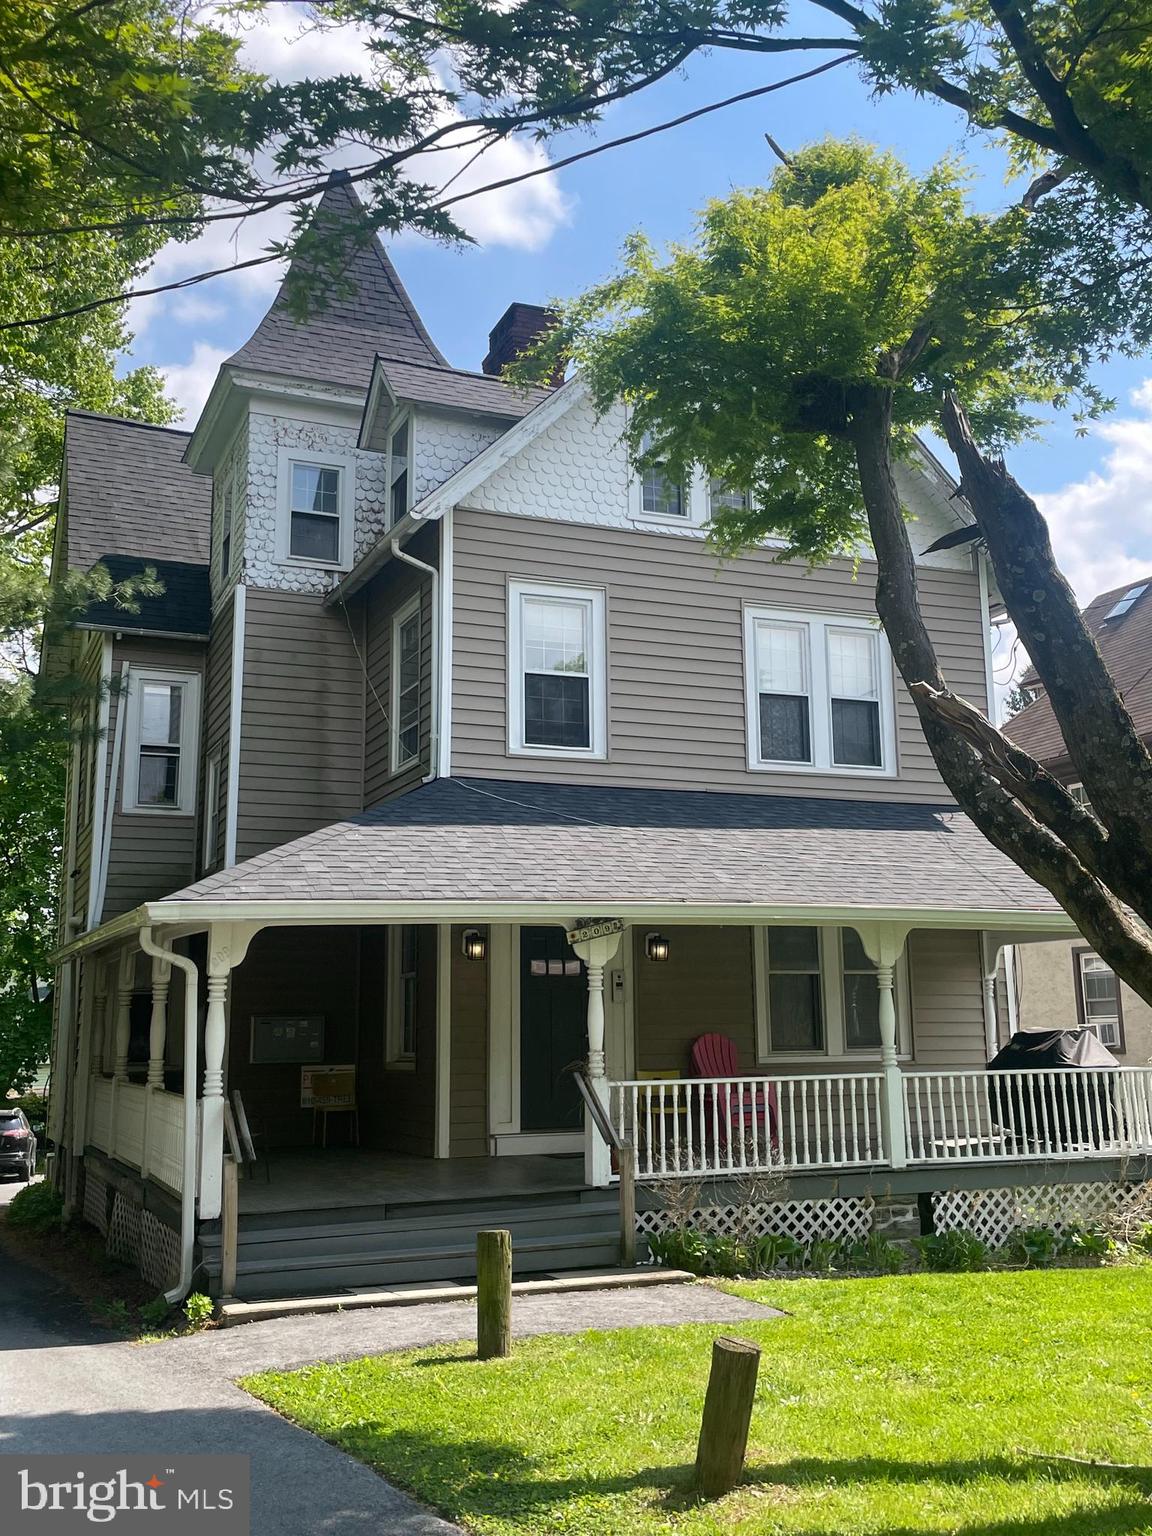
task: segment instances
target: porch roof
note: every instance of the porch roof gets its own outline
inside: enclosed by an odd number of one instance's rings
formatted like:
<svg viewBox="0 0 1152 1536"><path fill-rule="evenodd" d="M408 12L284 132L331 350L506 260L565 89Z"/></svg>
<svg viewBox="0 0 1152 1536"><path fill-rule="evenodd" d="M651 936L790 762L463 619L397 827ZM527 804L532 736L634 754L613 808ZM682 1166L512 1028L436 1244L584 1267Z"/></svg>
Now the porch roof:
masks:
<svg viewBox="0 0 1152 1536"><path fill-rule="evenodd" d="M745 908L749 917L802 913L832 921L836 913L959 915L1041 920L1044 927L1072 928L1051 896L992 846L955 807L787 796L652 790L452 778L435 782L201 880L146 908L148 921L184 921L210 913L225 918L322 915L353 906L422 905L431 917L468 911L476 919L534 905L568 912L666 912L672 916Z"/></svg>

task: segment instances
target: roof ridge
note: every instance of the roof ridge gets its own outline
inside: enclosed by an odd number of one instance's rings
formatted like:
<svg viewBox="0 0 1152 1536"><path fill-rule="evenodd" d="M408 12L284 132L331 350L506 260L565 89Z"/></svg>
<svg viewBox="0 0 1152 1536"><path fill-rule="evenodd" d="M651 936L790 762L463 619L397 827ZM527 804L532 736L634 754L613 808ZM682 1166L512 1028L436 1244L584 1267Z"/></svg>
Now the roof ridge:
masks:
<svg viewBox="0 0 1152 1536"><path fill-rule="evenodd" d="M383 363L394 362L406 367L423 369L432 372L445 372L503 386L521 392L528 392L537 388L552 393L548 385L529 385L525 386L514 384L500 376L487 373L481 370L473 370L461 368L449 363L437 364L413 361L377 352L376 357Z"/></svg>
<svg viewBox="0 0 1152 1536"><path fill-rule="evenodd" d="M65 408L65 417L77 417L107 422L188 437L192 435L191 429L178 427L166 424L150 422L81 408Z"/></svg>

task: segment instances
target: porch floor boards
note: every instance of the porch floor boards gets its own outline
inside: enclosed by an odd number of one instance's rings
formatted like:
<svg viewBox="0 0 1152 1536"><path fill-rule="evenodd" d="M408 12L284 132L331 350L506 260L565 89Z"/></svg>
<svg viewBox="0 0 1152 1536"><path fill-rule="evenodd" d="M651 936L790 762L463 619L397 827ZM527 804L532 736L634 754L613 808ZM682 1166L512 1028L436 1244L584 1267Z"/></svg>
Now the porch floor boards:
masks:
<svg viewBox="0 0 1152 1536"><path fill-rule="evenodd" d="M239 1185L239 1209L241 1216L306 1211L430 1204L477 1199L490 1201L585 1190L583 1157L569 1154L437 1159L400 1156L367 1149L341 1147L274 1150L267 1154L268 1181L264 1177L264 1155L253 1177L244 1176Z"/></svg>

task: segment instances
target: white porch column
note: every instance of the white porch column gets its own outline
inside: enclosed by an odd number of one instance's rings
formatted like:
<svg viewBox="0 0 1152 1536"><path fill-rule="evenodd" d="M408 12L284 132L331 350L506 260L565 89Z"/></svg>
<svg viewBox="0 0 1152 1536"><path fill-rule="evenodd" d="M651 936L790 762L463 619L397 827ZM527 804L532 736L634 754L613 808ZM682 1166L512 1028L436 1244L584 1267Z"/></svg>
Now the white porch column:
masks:
<svg viewBox="0 0 1152 1536"><path fill-rule="evenodd" d="M204 1040L204 1068L201 1115L200 1216L206 1220L218 1217L221 1209L222 1167L224 1140L224 1061L227 1038L226 1004L229 974L244 959L249 945L259 925L248 923L220 923L209 927L206 995L207 1001Z"/></svg>
<svg viewBox="0 0 1152 1536"><path fill-rule="evenodd" d="M902 1075L898 1061L895 995L895 967L904 948L908 931L906 926L890 923L867 922L855 925L863 947L876 968L878 987L878 1019L881 1043L881 1065L883 1076L881 1102L884 1148L890 1167L897 1169L907 1166L907 1134Z"/></svg>
<svg viewBox="0 0 1152 1536"><path fill-rule="evenodd" d="M624 923L612 918L577 919L567 936L574 951L586 966L588 995L587 1010L587 1029L588 1039L587 1072L591 1088L608 1110L608 1093L605 1069L605 1045L604 972L607 964L618 951ZM589 1119L585 1122L585 1178L591 1186L607 1186L611 1171L610 1151Z"/></svg>
<svg viewBox="0 0 1152 1536"><path fill-rule="evenodd" d="M168 1001L171 972L171 963L154 957L152 963L152 1004L149 1037L149 1060L147 1078L147 1086L152 1089L163 1089L167 1030Z"/></svg>
<svg viewBox="0 0 1152 1536"><path fill-rule="evenodd" d="M990 1060L999 1048L999 1025L996 987L1001 949L991 938L987 932L982 932L980 937L983 979L983 1008L985 1028L986 1057Z"/></svg>
<svg viewBox="0 0 1152 1536"><path fill-rule="evenodd" d="M134 985L137 950L133 947L128 947L118 957L116 973L116 999L114 1015L114 1062L113 1075L117 1082L128 1081L128 1055L130 1043L131 1023L130 1012Z"/></svg>

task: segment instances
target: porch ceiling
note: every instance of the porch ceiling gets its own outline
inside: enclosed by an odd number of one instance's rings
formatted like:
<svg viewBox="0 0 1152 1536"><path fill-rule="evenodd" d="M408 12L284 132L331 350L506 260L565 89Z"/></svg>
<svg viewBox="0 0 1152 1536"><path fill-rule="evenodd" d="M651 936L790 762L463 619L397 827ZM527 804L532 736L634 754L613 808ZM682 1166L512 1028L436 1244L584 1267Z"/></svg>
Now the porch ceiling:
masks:
<svg viewBox="0 0 1152 1536"><path fill-rule="evenodd" d="M999 852L953 807L795 797L515 783L497 780L439 779L370 812L338 823L209 877L141 910L138 921L165 923L232 920L281 921L386 920L418 911L428 920L493 920L542 913L612 912L634 921L663 914L668 920L850 920L851 915L1071 932L1073 926L1049 895Z"/></svg>

